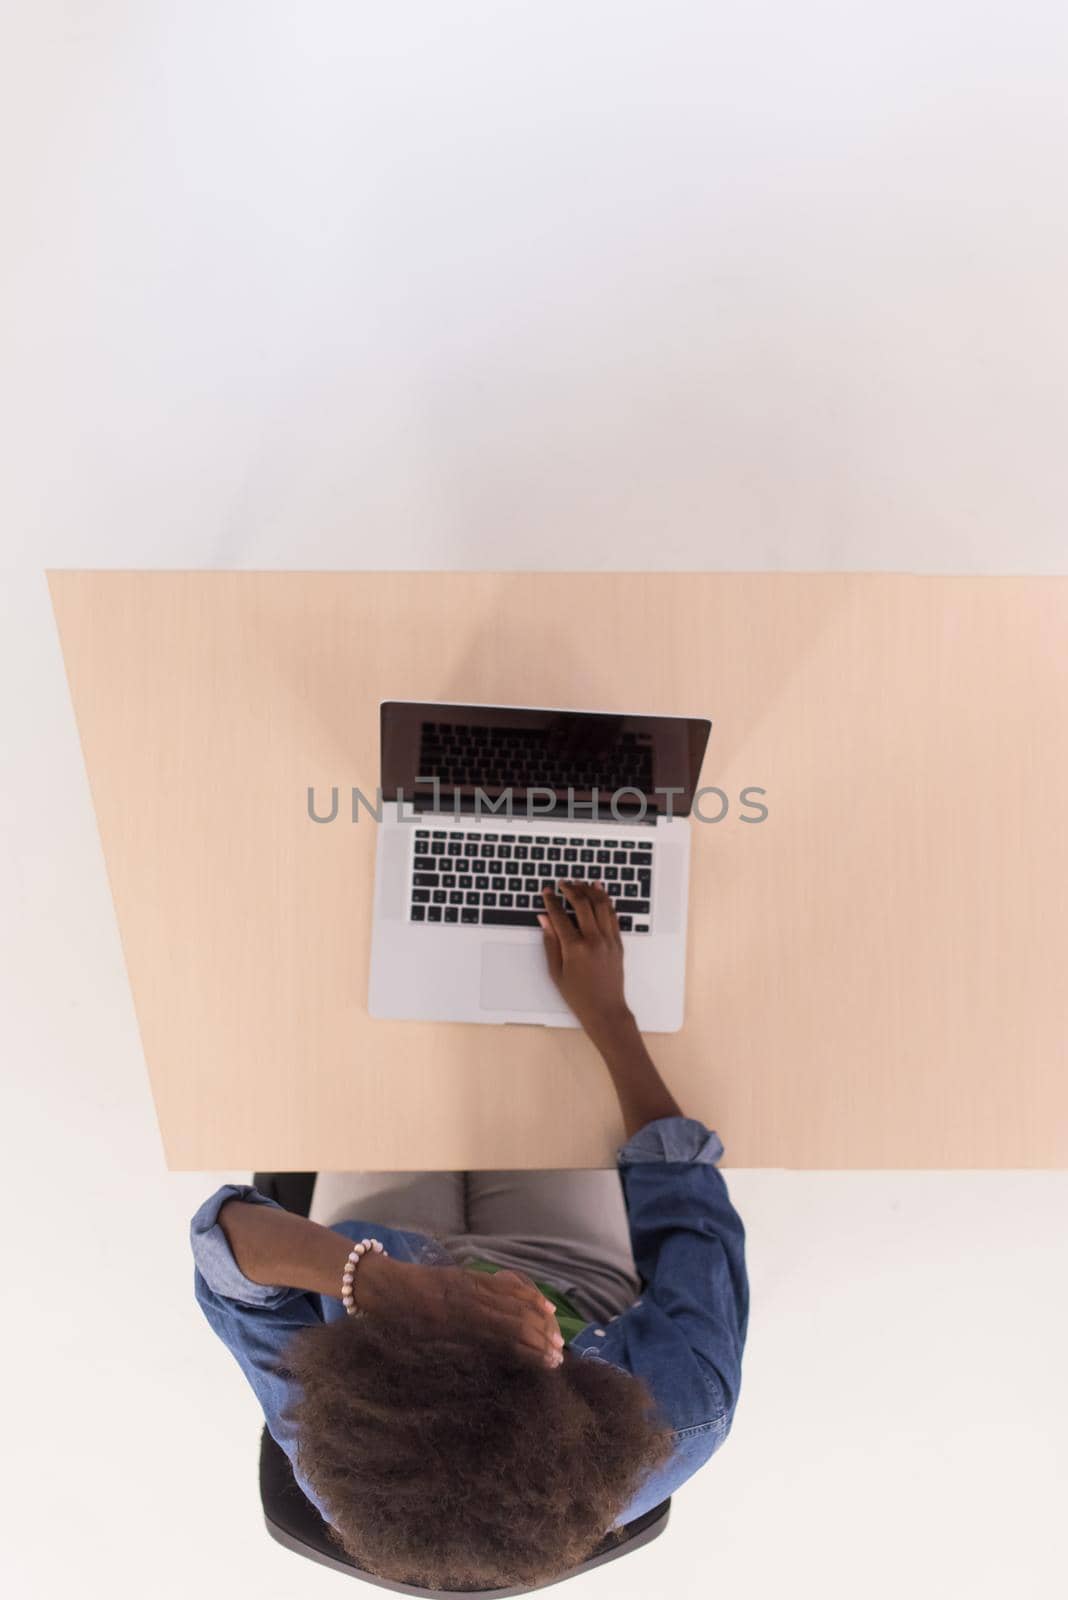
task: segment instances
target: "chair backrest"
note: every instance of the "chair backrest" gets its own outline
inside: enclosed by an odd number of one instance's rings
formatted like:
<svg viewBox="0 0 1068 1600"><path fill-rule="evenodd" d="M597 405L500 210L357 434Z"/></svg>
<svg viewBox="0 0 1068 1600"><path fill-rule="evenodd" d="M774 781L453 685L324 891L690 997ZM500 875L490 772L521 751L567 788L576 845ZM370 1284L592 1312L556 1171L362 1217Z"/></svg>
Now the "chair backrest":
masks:
<svg viewBox="0 0 1068 1600"><path fill-rule="evenodd" d="M469 1591L440 1591L395 1583L364 1572L350 1561L332 1537L328 1526L298 1486L287 1457L264 1426L261 1438L259 1474L261 1500L268 1532L278 1542L298 1554L379 1587L432 1600L478 1595L479 1600L499 1600L532 1592L523 1586ZM671 1506L670 1497L614 1533L608 1533L594 1552L571 1572L563 1574L556 1582L606 1563L639 1548L665 1531ZM254 1173L253 1184L262 1193L292 1212L308 1216L317 1174L313 1173Z"/></svg>
<svg viewBox="0 0 1068 1600"><path fill-rule="evenodd" d="M267 1530L275 1540L297 1554L378 1587L409 1595L423 1596L430 1600L460 1600L477 1595L478 1600L499 1600L532 1592L524 1586L463 1591L435 1590L393 1582L367 1573L351 1561L332 1537L328 1526L297 1485L288 1458L265 1427L262 1432L259 1470L260 1492ZM608 1534L590 1557L554 1582L562 1581L631 1552L658 1536L666 1528L671 1504L670 1497L614 1534Z"/></svg>

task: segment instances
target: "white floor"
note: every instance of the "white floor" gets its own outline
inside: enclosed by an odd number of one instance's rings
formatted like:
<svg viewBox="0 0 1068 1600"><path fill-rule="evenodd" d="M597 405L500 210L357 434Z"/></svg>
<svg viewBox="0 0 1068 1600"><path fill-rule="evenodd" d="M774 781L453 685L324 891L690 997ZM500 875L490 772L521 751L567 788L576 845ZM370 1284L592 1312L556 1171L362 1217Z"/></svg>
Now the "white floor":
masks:
<svg viewBox="0 0 1068 1600"><path fill-rule="evenodd" d="M11 1595L271 1600L343 1590L344 1580L276 1549L261 1530L256 1485L257 1407L195 1310L185 1233L189 1214L225 1174L166 1174L42 570L46 565L839 569L1068 572L1066 452L1066 35L1053 3L904 0L895 7L622 5L599 0L526 7L414 0L400 9L226 0L211 6L39 0L0 19L3 208L0 529L8 575L0 585L0 1084L5 1166L1 1583ZM1068 1174L802 1174L729 1172L749 1229L753 1311L743 1396L729 1447L676 1496L670 1534L650 1549L571 1586L572 1593L886 1600L1062 1596L1068 1480Z"/></svg>

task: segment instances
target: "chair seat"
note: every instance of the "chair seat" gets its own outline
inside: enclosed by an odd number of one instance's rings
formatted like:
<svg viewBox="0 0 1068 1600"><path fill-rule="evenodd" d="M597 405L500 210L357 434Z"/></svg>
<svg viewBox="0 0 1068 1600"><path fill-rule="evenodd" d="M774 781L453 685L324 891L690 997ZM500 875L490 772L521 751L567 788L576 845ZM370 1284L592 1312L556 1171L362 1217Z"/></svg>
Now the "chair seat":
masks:
<svg viewBox="0 0 1068 1600"><path fill-rule="evenodd" d="M332 1538L329 1527L296 1483L288 1457L264 1426L261 1437L259 1472L261 1501L269 1534L278 1542L298 1554L379 1587L410 1595L435 1596L479 1594L483 1600L498 1600L531 1592L523 1586L465 1591L432 1590L389 1581L363 1571L350 1560ZM610 1532L586 1561L562 1577L571 1577L626 1554L661 1534L667 1523L671 1503L670 1497L614 1534Z"/></svg>

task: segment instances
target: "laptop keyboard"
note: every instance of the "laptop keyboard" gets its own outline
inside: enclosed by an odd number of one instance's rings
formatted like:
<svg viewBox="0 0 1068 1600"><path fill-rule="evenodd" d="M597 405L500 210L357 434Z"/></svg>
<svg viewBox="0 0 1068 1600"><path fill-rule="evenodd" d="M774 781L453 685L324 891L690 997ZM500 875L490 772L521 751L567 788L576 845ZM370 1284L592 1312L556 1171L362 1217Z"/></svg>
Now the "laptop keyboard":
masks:
<svg viewBox="0 0 1068 1600"><path fill-rule="evenodd" d="M622 842L597 834L586 836L522 835L434 828L415 830L409 906L412 922L499 927L538 927L537 915L544 910L541 888L561 880L600 881L611 899L623 933L648 933L651 929L653 842Z"/></svg>

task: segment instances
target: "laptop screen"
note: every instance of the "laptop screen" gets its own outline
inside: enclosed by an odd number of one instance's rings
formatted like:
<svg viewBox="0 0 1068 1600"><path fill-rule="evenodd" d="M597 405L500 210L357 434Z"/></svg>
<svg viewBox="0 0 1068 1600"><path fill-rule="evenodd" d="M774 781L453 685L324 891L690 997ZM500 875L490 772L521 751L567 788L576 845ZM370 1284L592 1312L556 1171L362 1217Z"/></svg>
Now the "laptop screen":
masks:
<svg viewBox="0 0 1068 1600"><path fill-rule="evenodd" d="M393 701L381 703L381 787L385 801L395 801L398 794L421 810L507 815L510 794L512 815L624 821L654 820L661 815L685 816L691 809L711 725L708 719L633 716L564 710Z"/></svg>

